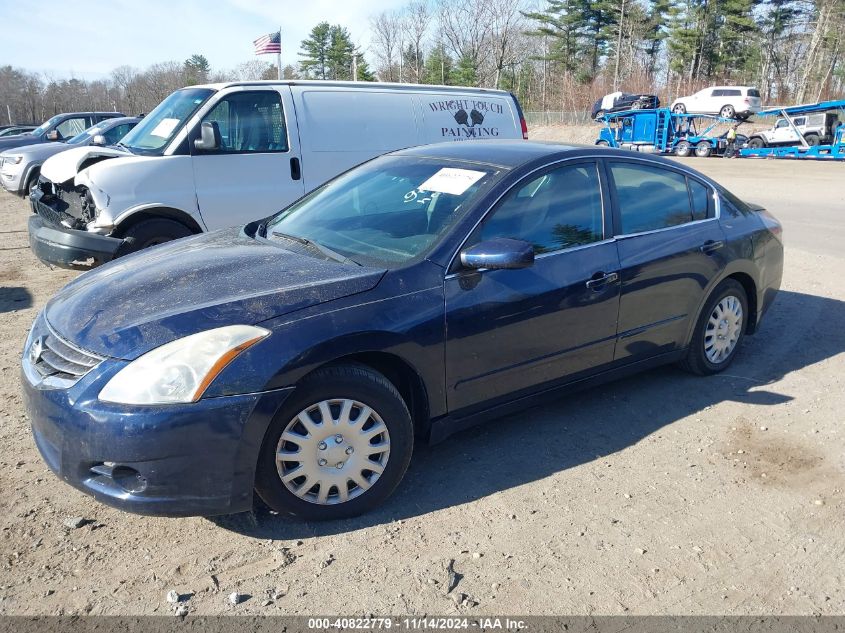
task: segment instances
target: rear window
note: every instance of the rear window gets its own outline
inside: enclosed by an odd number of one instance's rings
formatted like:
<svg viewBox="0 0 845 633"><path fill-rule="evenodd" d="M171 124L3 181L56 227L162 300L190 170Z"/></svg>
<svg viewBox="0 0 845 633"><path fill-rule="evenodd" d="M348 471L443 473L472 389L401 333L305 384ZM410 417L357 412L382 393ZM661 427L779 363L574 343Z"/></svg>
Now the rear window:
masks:
<svg viewBox="0 0 845 633"><path fill-rule="evenodd" d="M758 90L753 88L748 90L748 96L750 97L754 97L758 98L761 96Z"/></svg>

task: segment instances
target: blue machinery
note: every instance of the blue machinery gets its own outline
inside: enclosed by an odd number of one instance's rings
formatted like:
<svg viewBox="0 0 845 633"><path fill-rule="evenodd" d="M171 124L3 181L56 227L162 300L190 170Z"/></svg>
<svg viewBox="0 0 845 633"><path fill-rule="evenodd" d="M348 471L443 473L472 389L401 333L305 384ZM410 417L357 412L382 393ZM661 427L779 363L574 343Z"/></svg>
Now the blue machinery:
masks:
<svg viewBox="0 0 845 633"><path fill-rule="evenodd" d="M840 109L845 109L845 100L838 100L824 102L771 109L758 112L756 116L760 117L771 116L782 116L797 134L801 145L788 147L750 148L740 150L741 157L810 159L815 160L845 160L845 123L840 123L834 133L833 141L829 144L810 146L793 121L793 116Z"/></svg>
<svg viewBox="0 0 845 633"><path fill-rule="evenodd" d="M606 114L601 118L605 126L601 131L595 144L653 153L674 153L679 156L687 156L694 152L698 156L703 157L723 152L727 144L724 136L712 136L711 132L719 123L736 123L736 120L711 115L674 113L668 108L630 110Z"/></svg>

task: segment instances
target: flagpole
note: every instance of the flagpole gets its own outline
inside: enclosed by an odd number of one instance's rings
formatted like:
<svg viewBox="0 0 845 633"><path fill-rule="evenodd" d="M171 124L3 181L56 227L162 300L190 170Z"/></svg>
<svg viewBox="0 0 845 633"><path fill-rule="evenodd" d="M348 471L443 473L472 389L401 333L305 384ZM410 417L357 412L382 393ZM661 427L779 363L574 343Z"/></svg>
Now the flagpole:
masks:
<svg viewBox="0 0 845 633"><path fill-rule="evenodd" d="M279 29L280 48L277 54L277 63L278 79L281 80L282 78L281 55L281 25Z"/></svg>

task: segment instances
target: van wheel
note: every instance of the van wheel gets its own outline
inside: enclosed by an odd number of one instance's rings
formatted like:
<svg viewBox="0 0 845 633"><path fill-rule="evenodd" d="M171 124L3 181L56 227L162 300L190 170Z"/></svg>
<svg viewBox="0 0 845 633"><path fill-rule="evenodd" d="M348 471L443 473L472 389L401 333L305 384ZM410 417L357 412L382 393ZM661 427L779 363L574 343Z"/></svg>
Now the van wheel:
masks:
<svg viewBox="0 0 845 633"><path fill-rule="evenodd" d="M748 300L743 286L733 279L726 279L714 289L699 316L686 358L680 364L687 371L700 375L711 375L726 369L732 362L743 338L746 328L748 316Z"/></svg>
<svg viewBox="0 0 845 633"><path fill-rule="evenodd" d="M192 231L179 222L165 218L150 218L129 226L123 233L124 242L116 253L116 257L122 256L139 251L143 249L176 239L192 235Z"/></svg>
<svg viewBox="0 0 845 633"><path fill-rule="evenodd" d="M678 142L675 148L675 154L679 157L686 157L690 155L692 151L691 144L687 141L683 140Z"/></svg>
<svg viewBox="0 0 845 633"><path fill-rule="evenodd" d="M380 373L362 365L339 365L318 370L302 381L270 424L260 451L256 472L255 489L263 501L274 510L308 520L332 520L356 516L377 507L394 491L406 472L413 448L414 435L411 417L405 402L393 384Z"/></svg>
<svg viewBox="0 0 845 633"><path fill-rule="evenodd" d="M706 141L702 141L697 144L695 148L695 152L696 156L704 158L710 156L712 151L712 147L710 143Z"/></svg>
<svg viewBox="0 0 845 633"><path fill-rule="evenodd" d="M808 134L805 136L805 140L809 146L818 146L820 143L820 137L816 134Z"/></svg>

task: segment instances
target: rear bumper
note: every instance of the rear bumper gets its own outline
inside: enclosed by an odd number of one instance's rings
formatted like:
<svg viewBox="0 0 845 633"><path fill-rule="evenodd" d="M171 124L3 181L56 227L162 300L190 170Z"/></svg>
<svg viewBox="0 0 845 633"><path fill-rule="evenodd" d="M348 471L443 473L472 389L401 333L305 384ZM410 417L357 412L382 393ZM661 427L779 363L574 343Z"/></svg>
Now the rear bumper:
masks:
<svg viewBox="0 0 845 633"><path fill-rule="evenodd" d="M30 247L38 259L47 264L63 268L76 269L85 269L100 265L113 259L124 240L72 229L49 222L39 214L30 216L28 224ZM33 205L44 204L33 200Z"/></svg>
<svg viewBox="0 0 845 633"><path fill-rule="evenodd" d="M164 516L206 516L251 510L255 470L259 451L268 425L293 388L262 393L202 399L196 403L164 406L127 406L101 402L95 397L103 383L126 363L118 361L105 361L77 384L67 389L44 389L34 384L25 359L22 380L25 407L30 417L34 441L46 464L64 482L108 505L137 514Z"/></svg>

